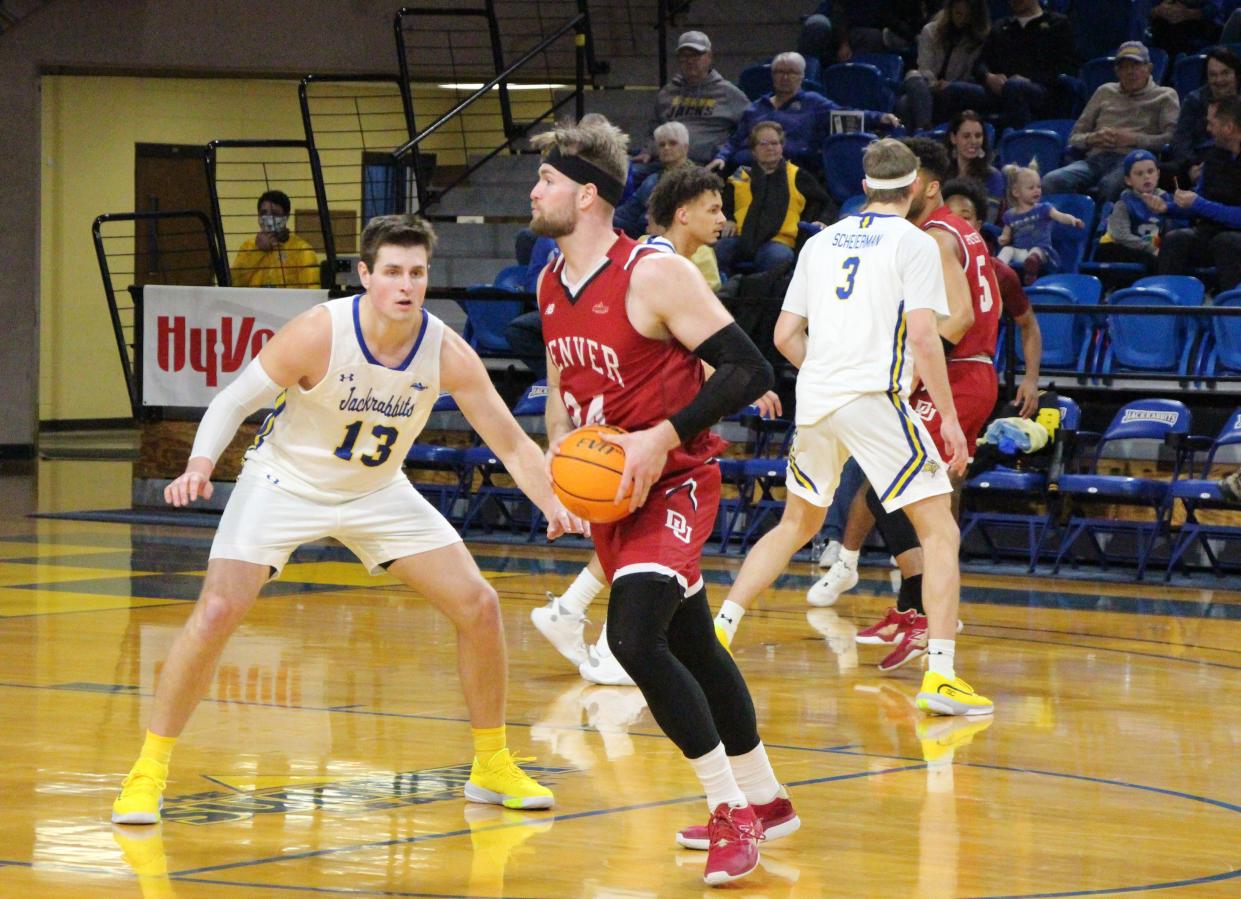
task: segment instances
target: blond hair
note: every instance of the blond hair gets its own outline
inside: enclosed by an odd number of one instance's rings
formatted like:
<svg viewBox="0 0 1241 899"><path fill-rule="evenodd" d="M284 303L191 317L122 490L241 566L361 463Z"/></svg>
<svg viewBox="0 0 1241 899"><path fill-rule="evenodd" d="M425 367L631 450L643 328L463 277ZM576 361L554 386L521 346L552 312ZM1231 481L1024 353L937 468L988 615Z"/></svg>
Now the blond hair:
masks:
<svg viewBox="0 0 1241 899"><path fill-rule="evenodd" d="M530 141L531 145L546 155L554 148L558 149L561 155L578 156L624 184L628 174L628 136L600 114L591 114L578 124L560 123L551 130L534 136Z"/></svg>
<svg viewBox="0 0 1241 899"><path fill-rule="evenodd" d="M1029 173L1033 175L1036 181L1041 181L1037 158L1031 158L1029 165L1023 166L1013 163L1003 166L1002 173L1005 179L1005 199L1011 205L1015 203L1015 190L1023 173Z"/></svg>
<svg viewBox="0 0 1241 899"><path fill-rule="evenodd" d="M918 158L911 149L902 142L891 137L873 141L868 145L863 156L863 169L867 179L886 180L901 178L917 171L919 164ZM879 189L864 188L868 203L899 203L908 196L914 185L912 184L901 188Z"/></svg>

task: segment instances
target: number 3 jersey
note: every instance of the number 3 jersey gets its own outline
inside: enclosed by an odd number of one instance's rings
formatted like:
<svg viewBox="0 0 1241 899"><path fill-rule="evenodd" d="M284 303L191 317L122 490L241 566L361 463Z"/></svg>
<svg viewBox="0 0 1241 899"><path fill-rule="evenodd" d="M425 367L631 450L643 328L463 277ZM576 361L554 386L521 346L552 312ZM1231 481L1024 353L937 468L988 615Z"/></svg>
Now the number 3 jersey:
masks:
<svg viewBox="0 0 1241 899"><path fill-rule="evenodd" d="M628 318L626 300L634 266L647 255L668 252L660 246L640 244L621 234L594 270L578 285L566 284L564 256L558 257L544 272L539 286L538 299L544 340L551 362L559 371L561 396L574 427L601 422L634 431L650 428L686 406L703 386L704 375L701 361L673 338L667 341L648 338L637 331ZM670 452L664 475L679 472L703 463L726 448L726 442L707 430Z"/></svg>
<svg viewBox="0 0 1241 899"><path fill-rule="evenodd" d="M886 393L904 398L908 395L913 361L906 347L905 315L913 309L927 308L942 316L949 314L938 247L934 239L900 216L872 213L850 215L809 239L800 254L782 309L808 319L807 356L798 374L796 424L808 427L864 393Z"/></svg>
<svg viewBox="0 0 1241 899"><path fill-rule="evenodd" d="M344 501L368 494L406 477L401 468L410 446L422 430L439 395L440 355L444 324L424 310L415 342L404 362L392 369L375 360L363 339L359 315L360 296L330 300L323 304L330 314L332 330L331 354L325 377L308 391L295 384L280 394L247 453L245 465L262 469L268 480L304 497L330 502Z"/></svg>

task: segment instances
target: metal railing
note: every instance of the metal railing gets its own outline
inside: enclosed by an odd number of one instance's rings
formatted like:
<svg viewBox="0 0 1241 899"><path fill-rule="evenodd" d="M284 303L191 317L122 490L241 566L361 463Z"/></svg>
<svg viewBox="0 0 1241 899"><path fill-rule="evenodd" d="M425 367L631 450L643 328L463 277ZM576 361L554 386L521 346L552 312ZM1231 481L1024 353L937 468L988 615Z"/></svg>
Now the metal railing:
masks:
<svg viewBox="0 0 1241 899"><path fill-rule="evenodd" d="M218 248L225 263L225 280L221 286L234 286L235 277L228 259L242 246L236 239L243 234L249 237L255 233L256 201L268 189L279 189L288 195L293 204L290 214L289 230L308 242L316 253L326 257L329 270L335 269L336 253L320 160L308 140L217 140L209 143L205 160ZM297 206L299 200L314 203L313 213ZM314 280L317 287L321 279L317 272Z"/></svg>
<svg viewBox="0 0 1241 899"><path fill-rule="evenodd" d="M524 138L534 126L551 119L570 102L574 102L577 118L584 114L584 88L587 75L588 13L582 11L541 38L512 64L505 65L501 48L494 1L488 0L484 9L447 10L424 7L407 7L398 12L395 23L402 82L409 87L415 117L420 105L449 102L451 106L391 154L397 168L422 173L429 169L424 157L434 151L438 168L453 172L432 193L426 177L413 178L418 211L423 212L494 157ZM438 93L415 94L417 69L404 37L412 22L433 21L486 23L490 41L486 46L478 40L478 30L446 29L436 33L448 44L452 72L478 71L480 53L488 53L496 74L482 85L458 81L438 84ZM572 33L573 86L558 82L564 75L563 69L553 65L553 51L569 44L565 38ZM468 65L456 60L458 50L472 60ZM499 116L500 129L486 127ZM522 90L520 100L514 95L525 86L536 90ZM469 38L455 37L459 32L473 35ZM408 204L397 211L411 211ZM457 41L473 41L459 47Z"/></svg>
<svg viewBox="0 0 1241 899"><path fill-rule="evenodd" d="M657 17L654 26L657 32L658 44L659 87L666 84L669 78L668 55L668 38L670 26L675 25L676 18L683 13L687 12L693 0L659 0L657 7Z"/></svg>
<svg viewBox="0 0 1241 899"><path fill-rule="evenodd" d="M227 278L227 269L218 247L212 223L203 212L185 211L113 213L98 216L92 224L92 237L108 304L109 314L133 415L139 417L142 404L135 372L139 361L134 358L137 322L129 288L134 285L163 284L224 285ZM119 299L115 284L121 280L129 280L123 291L126 300ZM109 233L115 225L129 225L119 229L119 233Z"/></svg>

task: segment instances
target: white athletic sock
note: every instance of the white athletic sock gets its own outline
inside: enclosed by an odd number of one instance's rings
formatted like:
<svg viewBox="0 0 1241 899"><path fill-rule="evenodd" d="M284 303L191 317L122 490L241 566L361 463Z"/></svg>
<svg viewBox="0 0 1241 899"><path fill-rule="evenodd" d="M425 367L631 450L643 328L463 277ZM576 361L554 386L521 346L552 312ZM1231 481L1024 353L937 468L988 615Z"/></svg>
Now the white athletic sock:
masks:
<svg viewBox="0 0 1241 899"><path fill-rule="evenodd" d="M929 670L950 679L955 677L954 665L955 647L955 640L929 639L927 653Z"/></svg>
<svg viewBox="0 0 1241 899"><path fill-rule="evenodd" d="M715 619L716 625L722 627L728 635L730 642L735 635L738 625L746 610L737 603L730 600L725 600Z"/></svg>
<svg viewBox="0 0 1241 899"><path fill-rule="evenodd" d="M744 794L736 781L730 761L721 742L707 754L689 760L705 791L708 807L712 812L722 803L739 806L745 806L747 802Z"/></svg>
<svg viewBox="0 0 1241 899"><path fill-rule="evenodd" d="M860 550L852 550L842 547L840 552L838 561L846 565L847 567L856 569L860 554Z"/></svg>
<svg viewBox="0 0 1241 899"><path fill-rule="evenodd" d="M764 744L760 741L756 748L745 754L729 757L735 779L750 804L765 804L775 799L779 792L780 786L766 754Z"/></svg>
<svg viewBox="0 0 1241 899"><path fill-rule="evenodd" d="M601 583L594 577L589 568L584 568L569 587L559 599L561 605L568 610L582 616L591 603L604 588L605 584Z"/></svg>

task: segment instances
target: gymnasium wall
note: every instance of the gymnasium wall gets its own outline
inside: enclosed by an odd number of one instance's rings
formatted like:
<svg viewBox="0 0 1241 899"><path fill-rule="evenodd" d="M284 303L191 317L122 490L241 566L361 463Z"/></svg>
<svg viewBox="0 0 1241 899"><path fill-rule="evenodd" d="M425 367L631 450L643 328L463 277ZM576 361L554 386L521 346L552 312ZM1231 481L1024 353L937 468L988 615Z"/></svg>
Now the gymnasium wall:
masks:
<svg viewBox="0 0 1241 899"><path fill-rule="evenodd" d="M0 38L0 258L5 266L0 281L0 378L5 390L5 414L0 417L0 448L33 445L39 418L96 418L127 414L114 346L106 321L106 303L89 248L90 220L100 212L131 208L134 140L178 142L191 133L202 139L247 136L296 137L296 94L289 84L260 84L253 79L291 80L306 74L394 73L395 65L391 20L397 5L388 0L352 0L348 3L269 0L265 3L120 0L54 0L37 9ZM173 82L138 88L141 78L206 78L234 99L226 124L255 129L257 102L263 97L281 96L266 112L282 133L221 134L171 104L162 110L134 105L152 92L178 91ZM42 199L43 170L56 168L55 152L83 154L92 163L86 173L49 172L50 196ZM73 102L73 118L43 124L44 108ZM98 79L93 87L69 88L61 75L139 76ZM109 141L84 133L78 114L105 128ZM85 191L110 202L88 208L67 191ZM126 136L127 155L120 155L120 130L127 122L146 137ZM206 108L219 114L223 104L212 99ZM54 216L46 232L41 223L45 214ZM65 329L84 331L78 336L61 335ZM228 78L247 78L243 87ZM42 90L57 95L42 101ZM41 347L52 355L40 361Z"/></svg>

